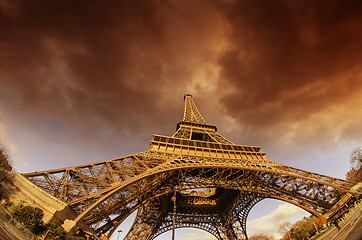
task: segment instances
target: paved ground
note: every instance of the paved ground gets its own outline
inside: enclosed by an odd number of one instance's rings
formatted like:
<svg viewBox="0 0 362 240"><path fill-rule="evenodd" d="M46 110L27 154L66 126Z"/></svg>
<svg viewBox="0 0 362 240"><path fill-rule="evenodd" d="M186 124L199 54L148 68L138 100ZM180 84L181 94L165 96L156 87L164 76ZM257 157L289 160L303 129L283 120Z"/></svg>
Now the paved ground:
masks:
<svg viewBox="0 0 362 240"><path fill-rule="evenodd" d="M1 220L0 222L0 239L3 240L17 240L19 239L15 237L10 231L10 229L9 231Z"/></svg>
<svg viewBox="0 0 362 240"><path fill-rule="evenodd" d="M353 231L351 231L349 235L348 235L346 239L351 240L361 240L362 238L362 222L360 219L359 223Z"/></svg>
<svg viewBox="0 0 362 240"><path fill-rule="evenodd" d="M0 240L29 240L34 238L33 234L31 233L27 230L19 223L14 219L11 216L0 204Z"/></svg>
<svg viewBox="0 0 362 240"><path fill-rule="evenodd" d="M339 225L342 228L339 230L335 227L332 228L327 232L317 239L320 240L362 240L362 203L361 203L352 210L345 216L344 221L340 222Z"/></svg>

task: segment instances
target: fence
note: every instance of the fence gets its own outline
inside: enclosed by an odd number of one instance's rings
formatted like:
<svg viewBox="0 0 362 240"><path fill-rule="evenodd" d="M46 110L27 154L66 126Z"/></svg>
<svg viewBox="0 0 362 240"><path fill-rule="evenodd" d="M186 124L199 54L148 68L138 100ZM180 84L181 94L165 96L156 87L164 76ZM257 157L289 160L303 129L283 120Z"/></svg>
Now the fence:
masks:
<svg viewBox="0 0 362 240"><path fill-rule="evenodd" d="M14 239L25 240L35 240L37 239L30 231L25 228L8 213L4 207L0 204L0 220L8 231L13 234L14 238Z"/></svg>

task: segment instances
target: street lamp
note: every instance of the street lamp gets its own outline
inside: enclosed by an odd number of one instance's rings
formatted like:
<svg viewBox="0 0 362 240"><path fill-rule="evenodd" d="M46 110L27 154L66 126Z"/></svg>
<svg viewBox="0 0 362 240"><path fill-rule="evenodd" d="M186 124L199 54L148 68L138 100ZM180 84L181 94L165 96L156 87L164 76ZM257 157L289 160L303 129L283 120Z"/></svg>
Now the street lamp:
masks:
<svg viewBox="0 0 362 240"><path fill-rule="evenodd" d="M178 190L178 187L176 186L175 185L173 197L171 198L171 202L172 200L174 205L173 210L173 221L172 236L172 240L176 239L175 238L175 233L176 217L176 194Z"/></svg>

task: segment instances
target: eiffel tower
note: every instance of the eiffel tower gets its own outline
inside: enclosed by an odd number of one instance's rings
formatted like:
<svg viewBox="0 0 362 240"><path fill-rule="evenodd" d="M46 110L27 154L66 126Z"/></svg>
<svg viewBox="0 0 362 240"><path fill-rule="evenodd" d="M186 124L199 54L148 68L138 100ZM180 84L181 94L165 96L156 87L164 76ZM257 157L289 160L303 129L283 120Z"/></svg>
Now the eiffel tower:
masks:
<svg viewBox="0 0 362 240"><path fill-rule="evenodd" d="M154 135L151 141L149 151L114 159L66 168L22 174L29 180L64 204L69 214L59 214L56 216L64 222L63 227L69 232L69 236L76 233L76 229L82 229L91 233L98 238L102 236L110 237L121 223L133 212L137 212L133 225L124 239L129 240L151 240L163 233L178 228L190 227L205 230L220 240L233 239L247 239L246 222L250 210L260 201L267 198L276 199L295 205L316 216L326 214L346 194L357 194L351 190L355 183L291 167L270 161L260 147L234 144L218 133L216 127L207 123L200 114L190 94L184 94L185 106L183 120L178 123L176 131L173 137Z"/></svg>

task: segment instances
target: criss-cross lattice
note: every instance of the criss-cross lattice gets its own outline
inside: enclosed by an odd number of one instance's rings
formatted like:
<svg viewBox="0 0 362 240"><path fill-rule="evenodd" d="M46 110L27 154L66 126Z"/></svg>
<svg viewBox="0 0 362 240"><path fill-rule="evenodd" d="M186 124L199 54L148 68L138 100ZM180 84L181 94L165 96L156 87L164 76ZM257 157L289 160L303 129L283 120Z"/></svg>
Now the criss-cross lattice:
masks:
<svg viewBox="0 0 362 240"><path fill-rule="evenodd" d="M61 219L74 224L64 226L67 231L80 227L98 236L104 235L111 236L120 224L133 212L137 210L137 216L125 239L150 240L173 228L193 227L207 231L220 240L229 239L247 239L246 224L247 217L252 207L258 202L266 198L278 199L296 205L317 216L323 215L337 203L343 195L350 192L355 183L291 167L270 161L258 146L236 145L217 133L217 128L206 123L197 109L190 94L185 94L185 108L183 121L178 123L176 133L171 137L154 135L151 141L149 150L129 156L83 165L59 169L23 174L29 180L53 196L67 204L75 214L70 219ZM176 190L176 224L173 226L173 204L171 200Z"/></svg>

